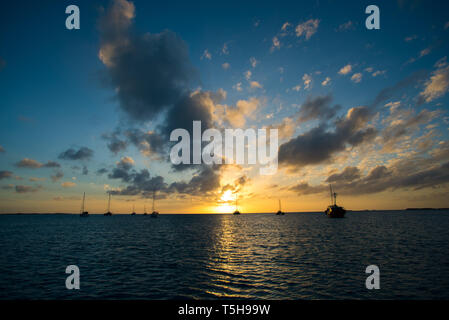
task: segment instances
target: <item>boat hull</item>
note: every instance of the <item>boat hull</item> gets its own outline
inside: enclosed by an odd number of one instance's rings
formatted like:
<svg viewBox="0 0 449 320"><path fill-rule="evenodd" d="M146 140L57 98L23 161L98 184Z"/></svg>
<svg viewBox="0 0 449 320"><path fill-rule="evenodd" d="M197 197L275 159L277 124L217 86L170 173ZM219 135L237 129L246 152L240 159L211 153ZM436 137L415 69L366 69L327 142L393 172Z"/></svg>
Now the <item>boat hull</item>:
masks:
<svg viewBox="0 0 449 320"><path fill-rule="evenodd" d="M334 206L329 206L325 211L326 215L330 218L344 218L346 211L343 207L338 207L340 206L332 205Z"/></svg>

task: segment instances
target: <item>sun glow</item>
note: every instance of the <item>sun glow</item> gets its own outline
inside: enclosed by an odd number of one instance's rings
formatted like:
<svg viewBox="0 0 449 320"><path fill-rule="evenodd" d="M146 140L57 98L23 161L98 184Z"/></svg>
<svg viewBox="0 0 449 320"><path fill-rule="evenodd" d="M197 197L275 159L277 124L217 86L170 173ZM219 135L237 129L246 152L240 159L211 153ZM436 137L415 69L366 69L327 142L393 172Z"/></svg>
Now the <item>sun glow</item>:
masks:
<svg viewBox="0 0 449 320"><path fill-rule="evenodd" d="M235 210L234 206L235 196L232 192L232 190L226 190L222 195L220 199L218 202L217 206L214 207L214 212L219 213L231 213Z"/></svg>

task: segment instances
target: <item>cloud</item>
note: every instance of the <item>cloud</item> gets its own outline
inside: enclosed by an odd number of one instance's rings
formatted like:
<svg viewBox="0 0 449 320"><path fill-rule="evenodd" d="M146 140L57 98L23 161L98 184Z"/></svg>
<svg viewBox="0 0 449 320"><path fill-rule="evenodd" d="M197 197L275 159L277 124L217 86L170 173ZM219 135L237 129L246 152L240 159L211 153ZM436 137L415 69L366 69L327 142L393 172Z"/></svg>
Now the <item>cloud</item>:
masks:
<svg viewBox="0 0 449 320"><path fill-rule="evenodd" d="M330 125L323 123L316 127L283 144L279 148L279 162L284 165L296 167L300 167L327 162L331 161L333 155L337 153L345 150L347 146L354 147L373 140L377 133L375 128L368 126L368 122L373 116L371 110L367 107L362 106L349 109L345 117L334 120L335 130L330 130Z"/></svg>
<svg viewBox="0 0 449 320"><path fill-rule="evenodd" d="M0 180L5 179L12 177L13 173L9 171L0 171Z"/></svg>
<svg viewBox="0 0 449 320"><path fill-rule="evenodd" d="M281 30L283 31L287 31L288 28L292 26L292 24L288 22L286 22L282 25Z"/></svg>
<svg viewBox="0 0 449 320"><path fill-rule="evenodd" d="M320 20L316 19L311 19L303 23L297 25L295 30L296 32L296 36L299 37L304 36L306 40L308 40L316 33L319 26Z"/></svg>
<svg viewBox="0 0 449 320"><path fill-rule="evenodd" d="M211 54L208 50L207 48L203 53L203 54L200 58L201 60L205 59L210 60L212 59L212 55Z"/></svg>
<svg viewBox="0 0 449 320"><path fill-rule="evenodd" d="M251 78L252 74L252 72L248 70L248 72L247 70L244 74L246 80L249 80Z"/></svg>
<svg viewBox="0 0 449 320"><path fill-rule="evenodd" d="M260 61L258 61L253 57L250 58L250 63L253 68L255 68L259 62Z"/></svg>
<svg viewBox="0 0 449 320"><path fill-rule="evenodd" d="M54 175L51 175L51 180L54 182L56 182L60 180L64 175L61 171L57 171Z"/></svg>
<svg viewBox="0 0 449 320"><path fill-rule="evenodd" d="M122 157L120 161L118 162L117 162L116 166L113 170L108 176L111 179L120 179L124 182L128 182L132 180L134 174L130 172L130 171L134 165L134 160L130 157Z"/></svg>
<svg viewBox="0 0 449 320"><path fill-rule="evenodd" d="M341 173L330 175L326 180L326 182L338 182L345 181L349 182L359 178L361 174L359 169L356 167L346 167Z"/></svg>
<svg viewBox="0 0 449 320"><path fill-rule="evenodd" d="M405 78L401 80L394 85L383 89L379 92L372 104L369 106L372 108L377 107L381 103L394 97L397 93L406 88L411 86L415 86L417 84L427 76L428 72L420 70L416 72Z"/></svg>
<svg viewBox="0 0 449 320"><path fill-rule="evenodd" d="M378 77L376 76L382 75L386 73L386 70L382 70L382 71L380 70L378 70L372 73L373 78L374 77Z"/></svg>
<svg viewBox="0 0 449 320"><path fill-rule="evenodd" d="M229 49L227 43L224 43L223 47L222 48L222 54L227 55L229 54Z"/></svg>
<svg viewBox="0 0 449 320"><path fill-rule="evenodd" d="M61 186L65 188L69 188L77 186L76 185L76 183L69 181L61 183Z"/></svg>
<svg viewBox="0 0 449 320"><path fill-rule="evenodd" d="M356 73L352 75L351 80L355 83L360 83L362 79L362 74L360 73Z"/></svg>
<svg viewBox="0 0 449 320"><path fill-rule="evenodd" d="M175 182L170 185L169 190L171 192L175 191L181 194L195 195L199 196L203 196L207 195L211 192L217 190L220 186L220 176L218 172L212 167L208 166L203 166L199 172L193 176L189 182Z"/></svg>
<svg viewBox="0 0 449 320"><path fill-rule="evenodd" d="M419 103L428 103L432 101L441 97L447 93L449 89L449 66L447 63L445 56L436 63L436 70L432 72L430 79L426 81L424 89L420 94L419 99Z"/></svg>
<svg viewBox="0 0 449 320"><path fill-rule="evenodd" d="M77 150L73 148L70 148L63 152L58 156L59 159L68 160L88 160L92 158L94 151L86 147L81 147Z"/></svg>
<svg viewBox="0 0 449 320"><path fill-rule="evenodd" d="M108 172L108 169L104 168L101 168L97 170L96 173L97 175L101 175Z"/></svg>
<svg viewBox="0 0 449 320"><path fill-rule="evenodd" d="M417 35L412 35L407 37L403 40L406 42L410 42L418 38Z"/></svg>
<svg viewBox="0 0 449 320"><path fill-rule="evenodd" d="M104 140L108 141L107 147L112 153L116 154L127 149L128 143L125 141L120 139L119 136L119 131L117 131L111 134L103 134L102 137Z"/></svg>
<svg viewBox="0 0 449 320"><path fill-rule="evenodd" d="M189 85L196 79L196 72L189 59L187 46L183 40L173 32L167 30L157 34L146 33L142 35L134 33L131 28L134 16L134 3L123 0L114 0L99 21L99 27L101 44L99 57L106 67L104 81L116 90L116 94L121 108L127 116L136 121L144 121L151 120L166 108L171 106L183 96L188 90Z"/></svg>
<svg viewBox="0 0 449 320"><path fill-rule="evenodd" d="M232 126L238 128L243 128L246 122L246 118L252 116L260 106L260 100L254 97L247 100L241 100L237 101L235 107L228 106L225 110L225 120Z"/></svg>
<svg viewBox="0 0 449 320"><path fill-rule="evenodd" d="M311 89L312 81L312 77L308 74L304 74L302 78L302 79L304 82L304 88L305 90L309 90Z"/></svg>
<svg viewBox="0 0 449 320"><path fill-rule="evenodd" d="M5 151L5 150L1 145L0 147L0 153L4 153Z"/></svg>
<svg viewBox="0 0 449 320"><path fill-rule="evenodd" d="M330 77L326 77L324 81L321 82L322 86L326 86L331 82L331 78Z"/></svg>
<svg viewBox="0 0 449 320"><path fill-rule="evenodd" d="M257 81L250 81L250 87L253 88L262 88L262 85Z"/></svg>
<svg viewBox="0 0 449 320"><path fill-rule="evenodd" d="M352 29L354 29L354 25L352 21L348 21L340 25L339 26L337 29L338 32L346 31Z"/></svg>
<svg viewBox="0 0 449 320"><path fill-rule="evenodd" d="M42 188L42 186L33 187L33 186L20 185L16 185L15 187L15 191L18 193L27 193L40 191L38 190Z"/></svg>
<svg viewBox="0 0 449 320"><path fill-rule="evenodd" d="M276 36L275 35L272 39L272 45L270 51L279 50L280 48L281 43L280 42L279 38Z"/></svg>
<svg viewBox="0 0 449 320"><path fill-rule="evenodd" d="M328 120L334 117L339 110L342 109L340 105L331 106L332 98L330 94L325 96L318 96L314 98L308 97L298 113L298 122L300 123L308 121L317 119L324 120Z"/></svg>
<svg viewBox="0 0 449 320"><path fill-rule="evenodd" d="M50 168L56 168L60 167L60 164L56 162L52 161L48 161L47 163L43 164L33 159L25 158L15 164L17 167L26 168L31 168L33 169L45 167Z"/></svg>
<svg viewBox="0 0 449 320"><path fill-rule="evenodd" d="M389 122L384 129L382 133L382 137L383 141L382 145L382 149L387 152L394 152L396 149L396 145L400 140L402 138L417 131L420 125L428 124L432 120L438 117L439 113L438 111L429 111L425 109L421 110L418 114L414 114L413 110L400 111L396 105L392 104L390 109L391 111L390 116L385 121Z"/></svg>
<svg viewBox="0 0 449 320"><path fill-rule="evenodd" d="M338 184L336 189L339 194L345 194L353 196L383 192L384 191L402 189L409 189L418 190L426 188L435 188L449 183L449 162L445 162L429 166L429 161L424 159L403 159L392 163L390 166L378 165L370 170L368 174L364 176L359 175L360 171L358 168L350 167L345 168L339 175L353 171L355 175L350 176L346 179L337 180ZM327 191L327 184L321 184L308 188L304 187L302 188L292 187L291 190L295 191L299 194L307 194L322 193ZM328 181L332 176L325 180Z"/></svg>
<svg viewBox="0 0 449 320"><path fill-rule="evenodd" d="M234 89L237 91L241 92L243 90L242 87L242 83L240 82L233 86L233 90Z"/></svg>
<svg viewBox="0 0 449 320"><path fill-rule="evenodd" d="M29 180L31 182L45 181L46 179L46 178L30 177Z"/></svg>
<svg viewBox="0 0 449 320"><path fill-rule="evenodd" d="M268 126L268 129L278 129L278 135L279 139L291 138L295 132L296 128L296 122L291 118L287 117L282 120L282 122L277 124Z"/></svg>
<svg viewBox="0 0 449 320"><path fill-rule="evenodd" d="M338 73L342 75L346 75L352 72L352 65L348 64L346 65L340 69Z"/></svg>
<svg viewBox="0 0 449 320"><path fill-rule="evenodd" d="M226 70L230 68L230 64L226 62L227 63L223 63L222 66L223 69Z"/></svg>

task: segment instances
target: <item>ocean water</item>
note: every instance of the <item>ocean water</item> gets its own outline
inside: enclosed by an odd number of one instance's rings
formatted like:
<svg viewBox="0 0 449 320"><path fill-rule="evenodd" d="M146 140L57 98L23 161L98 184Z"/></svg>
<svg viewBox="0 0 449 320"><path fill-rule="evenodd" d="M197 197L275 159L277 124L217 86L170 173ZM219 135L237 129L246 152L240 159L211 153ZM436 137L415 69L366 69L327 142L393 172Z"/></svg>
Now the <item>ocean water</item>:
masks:
<svg viewBox="0 0 449 320"><path fill-rule="evenodd" d="M272 214L214 215L161 215L156 220L146 216L117 215L110 217L92 215L86 219L75 215L0 215L0 299L242 299L449 299L449 211L391 212L349 212L345 219L329 219L323 214L291 213L281 217ZM65 267L74 264L80 268L80 290L66 290L65 285ZM365 289L366 267L373 264L380 268L380 290Z"/></svg>

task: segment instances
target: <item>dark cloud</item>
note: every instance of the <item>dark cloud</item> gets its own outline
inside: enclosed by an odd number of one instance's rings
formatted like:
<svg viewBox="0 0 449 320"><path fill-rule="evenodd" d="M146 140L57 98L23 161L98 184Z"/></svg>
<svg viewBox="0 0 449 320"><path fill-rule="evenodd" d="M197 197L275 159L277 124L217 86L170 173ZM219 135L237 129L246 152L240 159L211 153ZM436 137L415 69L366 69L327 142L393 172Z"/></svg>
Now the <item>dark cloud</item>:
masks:
<svg viewBox="0 0 449 320"><path fill-rule="evenodd" d="M83 166L82 174L84 175L88 175L89 172L87 166Z"/></svg>
<svg viewBox="0 0 449 320"><path fill-rule="evenodd" d="M120 195L139 195L145 197L151 197L153 192L165 192L167 187L163 177L159 176L151 177L149 172L147 169L143 169L139 172L135 171L127 172L127 176L119 177L116 179L120 179L125 182L131 182L126 188L119 191L110 191L111 194Z"/></svg>
<svg viewBox="0 0 449 320"><path fill-rule="evenodd" d="M24 168L31 168L33 169L45 167L48 168L56 168L60 167L60 164L54 161L48 161L47 163L43 164L33 159L25 158L15 164L17 167Z"/></svg>
<svg viewBox="0 0 449 320"><path fill-rule="evenodd" d="M0 147L0 153L4 153L5 151L5 150L1 145Z"/></svg>
<svg viewBox="0 0 449 320"><path fill-rule="evenodd" d="M336 189L338 193L349 195L359 195L375 193L391 190L404 189L420 190L426 188L437 188L449 184L449 162L437 163L433 165L429 166L429 159L403 159L395 162L389 168L383 165L379 165L373 168L367 175L362 177L358 168L350 167L345 168L341 173L330 176L325 182L336 182ZM322 184L315 186L311 186L304 182L289 189L301 195L327 192L327 184Z"/></svg>
<svg viewBox="0 0 449 320"><path fill-rule="evenodd" d="M63 152L58 156L59 159L68 160L88 160L92 158L94 151L86 147L82 147L77 150L73 148L70 148Z"/></svg>
<svg viewBox="0 0 449 320"><path fill-rule="evenodd" d="M321 193L328 190L328 186L323 185L315 186L311 186L306 182L302 182L288 189L291 191L293 191L301 195L305 195L312 194Z"/></svg>
<svg viewBox="0 0 449 320"><path fill-rule="evenodd" d="M53 175L51 175L51 179L53 182L57 182L58 181L64 176L63 172L59 171L58 171Z"/></svg>
<svg viewBox="0 0 449 320"><path fill-rule="evenodd" d="M43 187L41 186L34 187L32 186L20 185L16 185L15 187L15 191L18 193L23 193L36 192Z"/></svg>
<svg viewBox="0 0 449 320"><path fill-rule="evenodd" d="M298 122L304 122L317 119L324 120L328 120L335 117L336 113L341 109L340 105L331 106L332 98L330 94L325 96L319 96L314 98L309 96L306 101L301 107L300 111L298 113Z"/></svg>
<svg viewBox="0 0 449 320"><path fill-rule="evenodd" d="M58 168L62 166L58 163L54 161L48 161L47 163L42 166L42 167L53 168Z"/></svg>
<svg viewBox="0 0 449 320"><path fill-rule="evenodd" d="M208 166L203 166L198 173L193 176L189 182L175 182L170 185L169 190L171 192L175 191L181 194L197 195L204 196L220 187L220 176L219 172L212 167Z"/></svg>
<svg viewBox="0 0 449 320"><path fill-rule="evenodd" d="M5 179L12 177L13 173L9 171L0 171L0 180Z"/></svg>
<svg viewBox="0 0 449 320"><path fill-rule="evenodd" d="M108 143L107 146L110 151L115 154L116 154L122 151L125 151L128 145L126 141L120 139L119 136L120 132L115 132L111 134L103 134L102 138L109 142Z"/></svg>
<svg viewBox="0 0 449 320"><path fill-rule="evenodd" d="M374 108L386 101L392 98L399 92L404 89L415 85L426 78L429 72L422 70L413 73L413 74L408 77L400 81L391 87L387 87L380 91L373 102L370 107Z"/></svg>
<svg viewBox="0 0 449 320"><path fill-rule="evenodd" d="M100 58L107 68L107 76L106 80L113 88L117 88L117 97L120 102L121 109L132 119L138 121L144 121L152 119L167 107L175 103L187 90L190 84L196 77L196 72L189 60L187 45L179 36L172 32L167 30L157 34L146 33L140 36L133 31L134 5L130 2L115 0L99 21L99 27L101 43Z"/></svg>
<svg viewBox="0 0 449 320"><path fill-rule="evenodd" d="M108 172L108 169L104 168L101 168L97 170L96 173L97 175L101 175Z"/></svg>
<svg viewBox="0 0 449 320"><path fill-rule="evenodd" d="M136 147L144 154L148 156L149 155L156 153L162 154L165 150L164 148L166 143L170 139L162 136L158 133L150 131L145 131L137 129L130 129L125 132L125 135L130 143Z"/></svg>
<svg viewBox="0 0 449 320"><path fill-rule="evenodd" d="M346 167L341 173L335 174L332 175L327 178L326 182L333 182L348 181L352 181L356 179L360 178L360 170L356 167Z"/></svg>
<svg viewBox="0 0 449 320"><path fill-rule="evenodd" d="M371 111L366 107L361 106L350 109L345 117L340 118L334 121L335 130L331 130L328 124L322 124L299 136L281 145L279 149L279 161L281 164L300 167L313 164L318 164L330 160L335 153L345 150L347 146L354 147L368 141L370 141L376 136L377 132L373 127L367 127L368 122L372 116Z"/></svg>
<svg viewBox="0 0 449 320"><path fill-rule="evenodd" d="M134 165L134 160L129 157L122 157L122 159L118 162L116 167L113 170L108 176L111 179L120 179L124 182L128 182L132 180L135 176L136 173L130 171L131 169Z"/></svg>

